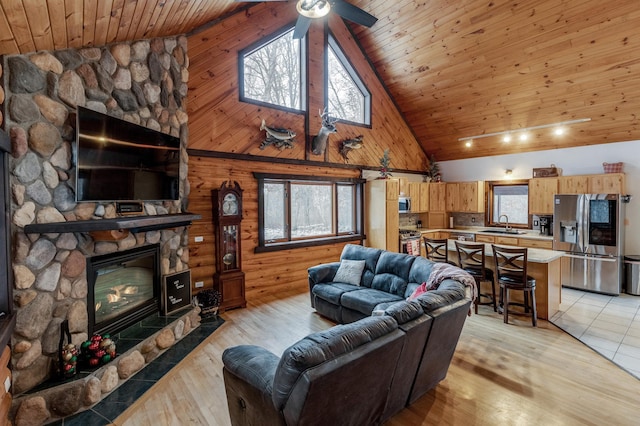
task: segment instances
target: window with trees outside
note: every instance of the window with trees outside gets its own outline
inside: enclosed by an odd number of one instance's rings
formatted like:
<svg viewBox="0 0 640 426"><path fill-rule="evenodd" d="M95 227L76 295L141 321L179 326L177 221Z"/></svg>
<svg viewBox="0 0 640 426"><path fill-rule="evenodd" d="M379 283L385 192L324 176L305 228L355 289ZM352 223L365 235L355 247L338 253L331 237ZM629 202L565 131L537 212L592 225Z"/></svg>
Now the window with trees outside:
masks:
<svg viewBox="0 0 640 426"><path fill-rule="evenodd" d="M304 68L305 60L304 44L299 40L293 39L293 27L285 32L277 34L266 42L264 41L240 52L239 57L239 69L240 97L242 101L265 104L288 110L302 110L302 101L305 96L305 89L306 85L303 77L306 73Z"/></svg>
<svg viewBox="0 0 640 426"><path fill-rule="evenodd" d="M253 173L258 180L259 236L259 246L255 251L268 251L301 246L325 244L341 241L362 240L363 179L325 178L309 176L294 176Z"/></svg>
<svg viewBox="0 0 640 426"><path fill-rule="evenodd" d="M329 109L332 117L338 118L342 121L346 121L359 124L370 125L371 96L368 90L347 59L334 38L330 36L329 38L327 72L328 77L327 86L327 94Z"/></svg>
<svg viewBox="0 0 640 426"><path fill-rule="evenodd" d="M496 226L505 224L505 217L500 223L500 216L507 215L509 225L517 227L528 227L529 223L528 204L528 180L520 181L487 181L489 198L487 219L488 225L492 225Z"/></svg>

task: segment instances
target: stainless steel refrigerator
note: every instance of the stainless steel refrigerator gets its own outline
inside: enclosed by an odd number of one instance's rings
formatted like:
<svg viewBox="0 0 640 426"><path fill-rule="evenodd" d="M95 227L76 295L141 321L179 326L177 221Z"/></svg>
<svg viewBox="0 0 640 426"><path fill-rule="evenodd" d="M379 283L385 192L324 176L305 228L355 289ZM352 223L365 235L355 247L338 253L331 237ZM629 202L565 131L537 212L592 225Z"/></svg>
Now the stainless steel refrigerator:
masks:
<svg viewBox="0 0 640 426"><path fill-rule="evenodd" d="M624 206L618 194L568 194L555 196L554 205L554 232L553 249L567 252L562 261L562 275L561 280L563 286L612 295L617 295L621 292L624 240Z"/></svg>

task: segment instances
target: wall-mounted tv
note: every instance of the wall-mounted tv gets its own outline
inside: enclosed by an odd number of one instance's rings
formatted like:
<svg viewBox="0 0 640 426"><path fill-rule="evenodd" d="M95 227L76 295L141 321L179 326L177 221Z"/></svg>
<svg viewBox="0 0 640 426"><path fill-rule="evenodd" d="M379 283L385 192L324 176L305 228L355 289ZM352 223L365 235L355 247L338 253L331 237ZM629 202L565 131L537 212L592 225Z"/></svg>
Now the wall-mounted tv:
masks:
<svg viewBox="0 0 640 426"><path fill-rule="evenodd" d="M180 138L138 125L79 106L77 112L76 181L76 201L146 201L179 200Z"/></svg>

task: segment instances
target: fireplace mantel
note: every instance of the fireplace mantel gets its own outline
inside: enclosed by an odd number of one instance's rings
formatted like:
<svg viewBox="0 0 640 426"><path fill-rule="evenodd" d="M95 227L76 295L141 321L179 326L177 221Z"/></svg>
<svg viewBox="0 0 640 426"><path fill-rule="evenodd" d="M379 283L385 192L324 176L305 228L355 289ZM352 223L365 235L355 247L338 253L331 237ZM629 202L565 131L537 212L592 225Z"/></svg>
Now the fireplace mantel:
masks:
<svg viewBox="0 0 640 426"><path fill-rule="evenodd" d="M108 219L83 220L75 221L29 224L24 227L24 233L62 233L83 232L87 233L100 231L125 230L133 233L191 225L192 221L201 219L201 215L189 213L140 216L120 217Z"/></svg>

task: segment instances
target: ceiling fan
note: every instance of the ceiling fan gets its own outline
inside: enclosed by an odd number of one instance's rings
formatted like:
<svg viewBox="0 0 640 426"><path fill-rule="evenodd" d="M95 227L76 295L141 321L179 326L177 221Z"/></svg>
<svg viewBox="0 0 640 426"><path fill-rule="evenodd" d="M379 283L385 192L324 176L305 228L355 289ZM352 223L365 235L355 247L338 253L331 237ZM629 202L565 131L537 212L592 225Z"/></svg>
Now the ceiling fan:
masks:
<svg viewBox="0 0 640 426"><path fill-rule="evenodd" d="M297 20L293 36L294 39L301 39L307 32L313 19L324 17L332 10L343 18L358 24L371 27L378 19L362 9L350 4L343 0L298 0L296 6L299 16ZM246 2L260 2L265 0L236 0ZM287 1L285 0L267 0L265 1Z"/></svg>

